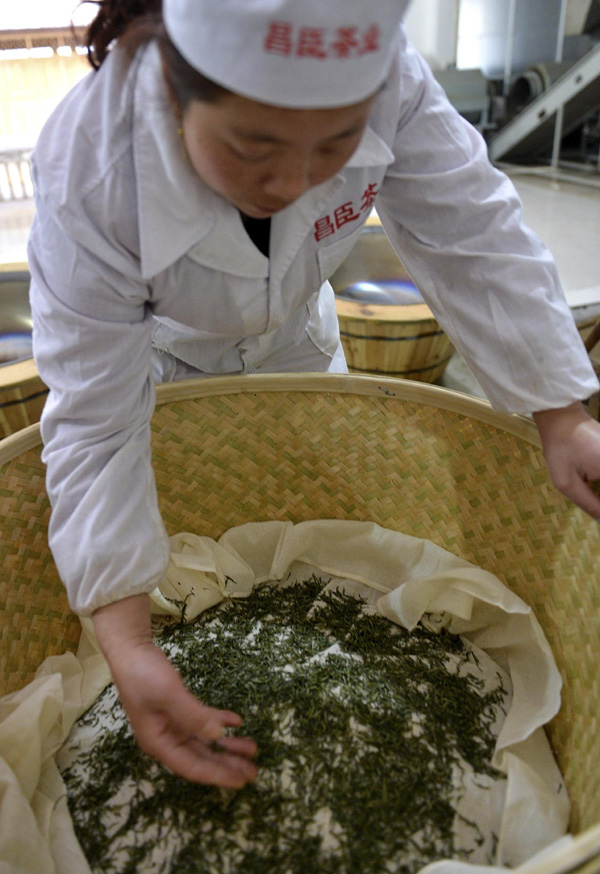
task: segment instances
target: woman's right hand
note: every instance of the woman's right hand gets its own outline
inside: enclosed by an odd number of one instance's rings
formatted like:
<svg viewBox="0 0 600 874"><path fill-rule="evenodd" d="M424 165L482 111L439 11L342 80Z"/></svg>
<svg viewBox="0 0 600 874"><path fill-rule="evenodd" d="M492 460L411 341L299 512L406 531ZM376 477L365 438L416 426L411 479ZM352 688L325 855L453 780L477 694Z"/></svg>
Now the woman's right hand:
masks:
<svg viewBox="0 0 600 874"><path fill-rule="evenodd" d="M164 654L153 642L150 627L149 597L140 594L97 609L93 615L94 628L101 648L108 662L124 708L137 741L142 750L155 758L170 771L192 782L211 784L226 788L240 788L257 777L257 768L252 760L257 751L256 744L248 737L224 737L226 727L238 727L243 723L238 714L205 706L188 691L177 671Z"/></svg>

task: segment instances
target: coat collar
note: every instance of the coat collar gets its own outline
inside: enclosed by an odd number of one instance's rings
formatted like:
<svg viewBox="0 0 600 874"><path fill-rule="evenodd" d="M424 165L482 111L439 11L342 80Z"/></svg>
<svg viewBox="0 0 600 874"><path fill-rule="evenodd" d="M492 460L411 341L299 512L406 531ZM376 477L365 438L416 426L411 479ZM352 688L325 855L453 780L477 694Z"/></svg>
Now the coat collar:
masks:
<svg viewBox="0 0 600 874"><path fill-rule="evenodd" d="M136 180L137 206L139 222L141 273L148 280L176 261L210 230L215 218L213 209L198 209L198 203L210 202L212 192L199 178L184 158L176 120L165 89L158 47L151 43L143 52L135 83L132 134L133 157Z"/></svg>
<svg viewBox="0 0 600 874"><path fill-rule="evenodd" d="M344 168L357 168L381 165L387 166L394 161L394 156L392 151L380 136L369 126L367 126L364 133L358 148L346 164Z"/></svg>
<svg viewBox="0 0 600 874"><path fill-rule="evenodd" d="M145 49L137 72L134 95L132 140L139 222L141 271L144 279L150 279L177 261L186 253L210 267L225 269L228 273L257 278L268 277L269 262L253 245L244 232L238 210L206 185L193 170L184 155L175 117L165 88L157 45L151 44ZM344 170L391 163L394 154L372 128L367 127L358 148L341 172L333 180L306 193L289 211L299 210L308 218L322 207L324 193L330 190L330 182L336 182L336 188L344 181Z"/></svg>

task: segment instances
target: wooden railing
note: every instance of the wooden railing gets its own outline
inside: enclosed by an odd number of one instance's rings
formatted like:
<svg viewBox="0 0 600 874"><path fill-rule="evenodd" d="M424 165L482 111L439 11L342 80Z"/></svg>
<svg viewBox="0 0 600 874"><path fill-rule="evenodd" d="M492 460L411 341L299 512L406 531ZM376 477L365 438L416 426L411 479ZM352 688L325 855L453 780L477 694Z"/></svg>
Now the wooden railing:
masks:
<svg viewBox="0 0 600 874"><path fill-rule="evenodd" d="M51 47L55 50L60 47L65 46L77 47L85 45L85 28L77 28L63 27L61 28L39 28L23 30L0 30L0 50L33 49L40 47Z"/></svg>
<svg viewBox="0 0 600 874"><path fill-rule="evenodd" d="M30 169L30 163L31 149L15 149L7 151L0 152L0 201L8 201L29 199L33 197L33 186Z"/></svg>
<svg viewBox="0 0 600 874"><path fill-rule="evenodd" d="M30 155L43 124L61 99L90 69L85 56L85 28L39 28L27 30L0 30L0 202L25 200L34 196L30 170Z"/></svg>

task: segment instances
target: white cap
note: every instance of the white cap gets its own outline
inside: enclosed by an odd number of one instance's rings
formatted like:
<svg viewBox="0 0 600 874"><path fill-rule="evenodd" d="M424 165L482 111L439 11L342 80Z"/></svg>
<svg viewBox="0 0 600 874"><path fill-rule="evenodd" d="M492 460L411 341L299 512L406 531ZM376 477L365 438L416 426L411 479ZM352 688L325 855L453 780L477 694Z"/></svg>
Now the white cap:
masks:
<svg viewBox="0 0 600 874"><path fill-rule="evenodd" d="M362 101L376 92L386 78L398 43L398 28L409 0L163 0L163 19L169 37L184 59L195 69L209 79L235 93L260 102L292 108L313 108L343 106Z"/></svg>

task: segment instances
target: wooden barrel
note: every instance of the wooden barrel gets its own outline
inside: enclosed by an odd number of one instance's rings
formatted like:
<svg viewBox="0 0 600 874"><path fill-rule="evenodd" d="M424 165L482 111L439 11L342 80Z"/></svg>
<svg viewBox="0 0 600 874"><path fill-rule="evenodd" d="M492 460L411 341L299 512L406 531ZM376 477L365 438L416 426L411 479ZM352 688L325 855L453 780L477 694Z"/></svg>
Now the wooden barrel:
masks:
<svg viewBox="0 0 600 874"><path fill-rule="evenodd" d="M0 358L0 439L39 421L48 391L39 376L31 354L31 336L32 324L28 293L30 279L27 261L0 262L0 356L4 356L6 341L19 341L11 350L13 354L6 357L14 359L3 363L5 356ZM19 337L25 341L21 350Z"/></svg>
<svg viewBox="0 0 600 874"><path fill-rule="evenodd" d="M336 306L341 338L349 369L353 372L411 379L431 383L440 379L454 351L453 345L415 288L414 302L398 304L346 298L347 291L358 283L387 283L393 280L412 284L411 278L389 242L380 224L377 220L365 228L352 252L330 279L336 295Z"/></svg>
<svg viewBox="0 0 600 874"><path fill-rule="evenodd" d="M452 343L441 329L426 304L406 305L375 305L337 298L336 305L341 338L350 371L411 379L432 383L441 378L454 351Z"/></svg>
<svg viewBox="0 0 600 874"><path fill-rule="evenodd" d="M32 358L0 366L0 438L7 436L27 426L38 422L48 393L48 389L39 376Z"/></svg>

